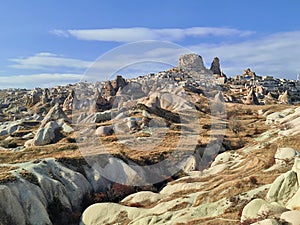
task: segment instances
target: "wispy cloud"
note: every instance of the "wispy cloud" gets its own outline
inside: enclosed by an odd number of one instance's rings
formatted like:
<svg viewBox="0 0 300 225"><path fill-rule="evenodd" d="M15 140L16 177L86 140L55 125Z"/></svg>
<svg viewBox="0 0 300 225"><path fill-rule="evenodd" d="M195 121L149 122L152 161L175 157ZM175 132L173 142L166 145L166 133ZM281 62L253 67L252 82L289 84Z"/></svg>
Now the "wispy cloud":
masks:
<svg viewBox="0 0 300 225"><path fill-rule="evenodd" d="M231 75L240 74L244 68L250 67L259 74L266 74L283 77L286 76L293 80L296 76L296 74L300 72L299 60L300 56L300 31L295 31L293 32L283 32L270 35L257 39L231 44L220 44L208 45L202 44L189 46L189 48L203 56L207 60L211 60L216 56L220 57L224 71Z"/></svg>
<svg viewBox="0 0 300 225"><path fill-rule="evenodd" d="M22 75L4 76L0 76L1 81L0 86L1 89L10 88L24 88L45 87L52 87L58 85L65 85L69 83L74 83L78 82L83 78L82 74L69 74L61 73L63 74L55 73L44 73L42 74L36 74Z"/></svg>
<svg viewBox="0 0 300 225"><path fill-rule="evenodd" d="M15 63L9 66L18 69L45 69L58 67L71 68L83 69L88 67L89 65L90 67L91 62L78 59L68 58L66 58L62 56L51 53L45 52L35 54L35 55L23 58L17 58L11 59L9 60Z"/></svg>
<svg viewBox="0 0 300 225"><path fill-rule="evenodd" d="M129 42L147 40L179 41L189 37L196 37L219 36L248 36L254 33L251 31L242 31L237 29L229 28L205 27L178 28L153 29L149 28L139 27L133 27L131 28L121 28L99 29L86 29L54 30L50 32L56 35L63 37L68 37L72 36L80 40L93 41L100 41L123 42Z"/></svg>

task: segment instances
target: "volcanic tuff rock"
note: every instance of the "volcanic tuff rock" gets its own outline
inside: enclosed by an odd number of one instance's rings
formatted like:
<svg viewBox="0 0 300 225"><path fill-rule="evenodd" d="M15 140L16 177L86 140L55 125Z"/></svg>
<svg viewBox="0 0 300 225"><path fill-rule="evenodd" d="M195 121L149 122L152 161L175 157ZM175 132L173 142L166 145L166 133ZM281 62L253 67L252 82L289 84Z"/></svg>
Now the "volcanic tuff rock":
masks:
<svg viewBox="0 0 300 225"><path fill-rule="evenodd" d="M215 74L221 75L222 71L221 72L219 59L220 58L216 57L213 59L213 63L212 61L210 69L214 75Z"/></svg>
<svg viewBox="0 0 300 225"><path fill-rule="evenodd" d="M288 91L286 91L281 95L280 95L278 99L279 103L284 104L290 104L290 100L289 96Z"/></svg>
<svg viewBox="0 0 300 225"><path fill-rule="evenodd" d="M208 77L207 76L212 76L212 72L205 67L203 61L202 57L199 55L193 53L191 54L187 54L180 56L179 61L178 68L185 72L186 72L196 79Z"/></svg>

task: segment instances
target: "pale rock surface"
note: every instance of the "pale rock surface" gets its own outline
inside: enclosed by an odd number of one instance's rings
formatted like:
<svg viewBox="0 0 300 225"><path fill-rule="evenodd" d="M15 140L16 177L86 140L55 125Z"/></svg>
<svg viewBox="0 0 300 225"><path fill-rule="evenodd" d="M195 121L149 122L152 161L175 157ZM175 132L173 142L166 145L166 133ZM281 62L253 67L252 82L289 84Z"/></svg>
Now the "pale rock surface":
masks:
<svg viewBox="0 0 300 225"><path fill-rule="evenodd" d="M292 166L292 171L296 172L297 173L298 183L299 185L300 183L300 158L295 158L293 168Z"/></svg>
<svg viewBox="0 0 300 225"><path fill-rule="evenodd" d="M0 214L1 222L8 224L11 223L21 225L25 225L26 223L25 215L23 211L22 205L18 202L17 198L12 192L9 187L8 187L4 185L0 185L0 200L1 198L0 205Z"/></svg>
<svg viewBox="0 0 300 225"><path fill-rule="evenodd" d="M295 211L291 211L285 212L281 215L280 219L289 223L289 225L300 225L300 211L296 210Z"/></svg>
<svg viewBox="0 0 300 225"><path fill-rule="evenodd" d="M67 133L71 133L75 130L73 128L66 123L62 123L64 124L61 126L63 132Z"/></svg>
<svg viewBox="0 0 300 225"><path fill-rule="evenodd" d="M284 118L288 115L292 113L294 113L294 109L290 108L284 110L279 112L275 112L270 114L266 117L266 125L276 124L279 123L280 120Z"/></svg>
<svg viewBox="0 0 300 225"><path fill-rule="evenodd" d="M258 213L262 205L268 204L265 200L261 199L254 199L246 205L243 209L241 218L241 222L243 222L249 219L253 219L258 217L259 215Z"/></svg>
<svg viewBox="0 0 300 225"><path fill-rule="evenodd" d="M49 144L54 142L56 138L56 137L55 133L58 128L59 130L59 127L57 123L52 121L50 121L43 127L38 129L38 130L34 138L33 139L32 144L36 146L41 146Z"/></svg>
<svg viewBox="0 0 300 225"><path fill-rule="evenodd" d="M276 152L274 157L275 159L275 163L278 164L286 164L286 163L291 161L292 160L299 154L297 151L292 148L287 148L287 147L285 148L278 148Z"/></svg>
<svg viewBox="0 0 300 225"><path fill-rule="evenodd" d="M92 187L88 180L83 175L68 168L54 159L45 159L39 162L28 162L14 165L20 168L13 172L17 179L15 182L10 182L0 186L0 210L1 222L5 222L4 218L11 219L9 224L17 224L50 225L52 224L47 213L47 206L52 202L54 197L58 198L64 208L71 210L79 210L84 195L91 192ZM24 170L33 175L25 178L17 173ZM102 182L101 185L106 188L111 184L108 182ZM34 176L37 180L27 180ZM92 181L95 178L90 177Z"/></svg>
<svg viewBox="0 0 300 225"><path fill-rule="evenodd" d="M277 202L283 205L285 205L293 196L297 191L299 187L297 178L297 174L293 171L289 171L285 173L276 178L276 179L272 184L267 194L267 199L272 202Z"/></svg>
<svg viewBox="0 0 300 225"><path fill-rule="evenodd" d="M300 210L300 189L298 189L298 190L294 196L287 202L286 207L287 208L293 210Z"/></svg>
<svg viewBox="0 0 300 225"><path fill-rule="evenodd" d="M127 204L127 205L132 204L142 204L146 202L147 203L153 203L157 202L162 199L164 195L163 195L160 193L156 193L149 191L142 191L130 195L123 199L121 202Z"/></svg>
<svg viewBox="0 0 300 225"><path fill-rule="evenodd" d="M66 122L70 123L72 122L63 111L61 107L60 107L58 103L54 105L49 111L41 122L41 126L39 127L44 127L48 122L52 121L56 121L60 119L62 119Z"/></svg>
<svg viewBox="0 0 300 225"><path fill-rule="evenodd" d="M99 136L108 136L112 134L113 132L113 127L111 126L101 126L97 128L95 132L96 135Z"/></svg>
<svg viewBox="0 0 300 225"><path fill-rule="evenodd" d="M274 219L266 219L261 221L260 221L250 224L253 225L281 225L281 223Z"/></svg>
<svg viewBox="0 0 300 225"><path fill-rule="evenodd" d="M288 209L282 206L276 202L271 202L273 203L267 203L262 205L258 211L258 215L264 216L262 215L276 216L280 216L283 212L288 211Z"/></svg>

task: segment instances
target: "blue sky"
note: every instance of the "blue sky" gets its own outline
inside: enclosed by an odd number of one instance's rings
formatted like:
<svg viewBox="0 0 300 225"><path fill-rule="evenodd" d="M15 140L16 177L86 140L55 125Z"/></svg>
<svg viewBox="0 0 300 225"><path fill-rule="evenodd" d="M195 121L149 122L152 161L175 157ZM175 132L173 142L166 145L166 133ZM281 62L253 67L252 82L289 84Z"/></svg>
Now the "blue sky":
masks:
<svg viewBox="0 0 300 225"><path fill-rule="evenodd" d="M222 67L225 73L231 76L241 73L247 66L258 74L295 79L300 70L300 1L296 0L283 1L270 1L246 0L240 1L226 0L205 1L201 0L145 1L132 1L102 0L81 1L77 0L69 1L48 0L43 1L33 0L23 1L12 0L2 3L0 9L0 88L17 87L24 87L31 88L37 86L43 87L76 82L80 80L85 72L97 59L108 51L128 43L145 40L168 41L188 49L201 55L208 68L214 56L220 57ZM160 46L155 53L155 59L159 61L169 57L171 65L176 65L179 51L168 51ZM121 69L113 62L130 57L123 51L117 53L118 57L111 57L104 68L113 67L104 72ZM139 55L130 55L131 63L139 59L148 58L149 52L141 51Z"/></svg>

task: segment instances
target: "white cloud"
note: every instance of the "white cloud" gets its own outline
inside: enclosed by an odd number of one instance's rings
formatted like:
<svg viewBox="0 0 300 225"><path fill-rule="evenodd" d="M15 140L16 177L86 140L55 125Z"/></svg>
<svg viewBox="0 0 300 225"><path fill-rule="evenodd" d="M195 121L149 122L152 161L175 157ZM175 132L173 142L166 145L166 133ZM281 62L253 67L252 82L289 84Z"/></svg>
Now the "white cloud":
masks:
<svg viewBox="0 0 300 225"><path fill-rule="evenodd" d="M52 87L58 85L65 85L69 83L75 83L80 81L83 76L81 75L83 74L69 74L49 73L45 73L41 74L22 75L4 76L0 76L1 81L0 83L0 87L1 89L10 88L24 88L45 87Z"/></svg>
<svg viewBox="0 0 300 225"><path fill-rule="evenodd" d="M173 41L177 41L182 40L188 37L196 37L219 36L246 36L254 33L251 31L243 31L231 28L204 27L180 28L175 28L155 29L140 27L133 27L131 28L121 28L99 29L87 29L54 30L50 32L56 35L66 37L73 36L80 40L95 41L101 41L124 42L129 42L147 40L156 40Z"/></svg>
<svg viewBox="0 0 300 225"><path fill-rule="evenodd" d="M16 64L10 65L10 67L20 69L45 69L58 67L73 68L80 69L84 69L90 66L91 62L78 59L69 58L65 58L62 56L46 52L36 53L35 55L24 58L17 58L11 59L9 60L13 62Z"/></svg>
<svg viewBox="0 0 300 225"><path fill-rule="evenodd" d="M203 56L209 64L215 56L219 57L225 73L232 75L240 74L245 68L249 67L258 74L267 74L282 77L286 76L291 79L296 79L296 74L300 72L299 60L300 56L300 31L296 31L292 32L288 32L278 33L267 36L261 38L238 43L226 44L220 44L208 45L202 44L189 46L189 48Z"/></svg>

